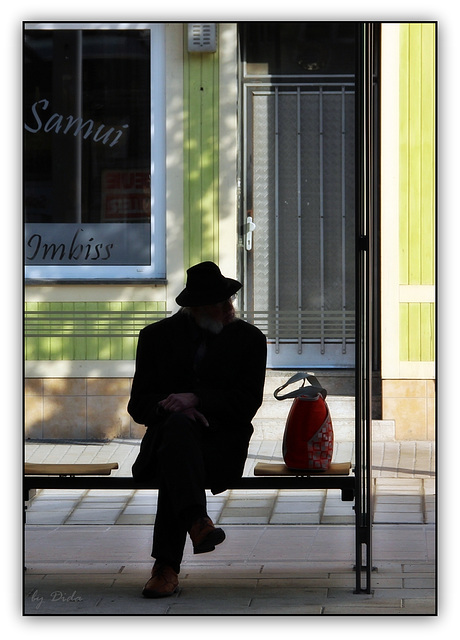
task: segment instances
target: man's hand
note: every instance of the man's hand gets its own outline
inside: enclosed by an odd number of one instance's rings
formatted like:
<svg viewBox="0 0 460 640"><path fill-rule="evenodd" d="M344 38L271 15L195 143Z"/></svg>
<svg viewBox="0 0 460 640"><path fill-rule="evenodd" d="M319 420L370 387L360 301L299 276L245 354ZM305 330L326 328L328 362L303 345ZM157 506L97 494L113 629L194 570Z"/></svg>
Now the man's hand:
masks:
<svg viewBox="0 0 460 640"><path fill-rule="evenodd" d="M200 422L204 424L204 426L209 427L209 424L205 416L200 412L194 408L191 408L181 412L192 420Z"/></svg>
<svg viewBox="0 0 460 640"><path fill-rule="evenodd" d="M160 406L167 411L176 412L182 412L186 410L197 406L199 401L197 396L192 393L173 393L163 400L159 402Z"/></svg>
<svg viewBox="0 0 460 640"><path fill-rule="evenodd" d="M195 394L186 392L184 393L171 394L163 400L158 403L164 410L172 412L179 412L183 413L188 417L193 420L201 422L206 426L210 426L204 415L195 408L198 404L199 400Z"/></svg>

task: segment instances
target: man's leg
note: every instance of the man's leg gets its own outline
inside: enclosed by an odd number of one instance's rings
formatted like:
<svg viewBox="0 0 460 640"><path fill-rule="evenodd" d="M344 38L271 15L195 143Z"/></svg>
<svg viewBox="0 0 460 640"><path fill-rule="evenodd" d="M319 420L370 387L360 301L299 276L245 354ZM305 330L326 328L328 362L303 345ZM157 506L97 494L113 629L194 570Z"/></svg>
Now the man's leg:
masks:
<svg viewBox="0 0 460 640"><path fill-rule="evenodd" d="M159 563L171 566L178 575L179 573L186 540L187 530L182 519L177 517L172 506L172 501L168 494L167 490L164 486L159 489L158 495L157 508L153 536L152 557L156 559Z"/></svg>
<svg viewBox="0 0 460 640"><path fill-rule="evenodd" d="M205 478L206 474L202 450L202 425L190 419L179 413L173 413L161 428L161 437L157 452L157 473L163 495L160 506L160 514L165 507L165 514L169 521L174 515L174 521L170 523L177 526L180 522L185 531L193 519L206 514Z"/></svg>
<svg viewBox="0 0 460 640"><path fill-rule="evenodd" d="M156 560L151 578L146 585L143 594L147 597L159 597L173 594L178 585L177 576L163 575L161 567L167 567L167 572L179 573L187 534L189 531L195 553L204 553L212 550L225 539L225 535L222 529L216 529L207 515L205 486L206 474L203 456L203 426L179 413L173 413L162 426L156 456L155 464L160 485L154 530L152 555Z"/></svg>
<svg viewBox="0 0 460 640"><path fill-rule="evenodd" d="M201 426L179 413L173 413L162 426L157 442L154 464L159 482L158 502L153 537L152 555L156 560L152 573L152 577L145 586L143 593L146 597L159 597L169 595L175 592L178 582L177 577L179 573L185 545L187 532L195 519L206 516L205 473L201 448Z"/></svg>

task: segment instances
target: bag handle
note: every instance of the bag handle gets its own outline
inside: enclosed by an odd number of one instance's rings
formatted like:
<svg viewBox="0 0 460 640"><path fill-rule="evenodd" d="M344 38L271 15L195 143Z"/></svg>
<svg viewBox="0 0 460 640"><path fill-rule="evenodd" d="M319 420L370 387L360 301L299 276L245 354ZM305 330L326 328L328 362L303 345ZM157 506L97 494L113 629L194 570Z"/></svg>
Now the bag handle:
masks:
<svg viewBox="0 0 460 640"><path fill-rule="evenodd" d="M319 394L321 394L325 400L327 392L322 386L314 374L310 372L296 372L286 383L279 387L274 392L274 397L278 400L282 400L288 398L295 398L301 396L305 396L310 398L314 398ZM302 386L295 390L282 395L279 393L284 389L291 384L302 380ZM311 386L305 387L305 379L309 382Z"/></svg>

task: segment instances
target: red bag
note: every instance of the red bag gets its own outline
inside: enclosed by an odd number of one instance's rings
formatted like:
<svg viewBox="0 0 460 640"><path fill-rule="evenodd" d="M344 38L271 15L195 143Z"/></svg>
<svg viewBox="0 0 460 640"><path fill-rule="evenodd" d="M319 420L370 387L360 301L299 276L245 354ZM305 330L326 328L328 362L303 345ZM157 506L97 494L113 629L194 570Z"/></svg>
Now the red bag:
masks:
<svg viewBox="0 0 460 640"><path fill-rule="evenodd" d="M295 470L319 470L326 471L329 467L332 459L334 438L332 422L328 407L325 401L327 393L313 374L299 372L292 377L283 385L274 391L274 397L278 400L289 398L295 398L288 415L283 438L283 456L286 466ZM280 396L280 392L289 385L303 379L303 385L296 390ZM309 382L311 386L305 387L305 379Z"/></svg>

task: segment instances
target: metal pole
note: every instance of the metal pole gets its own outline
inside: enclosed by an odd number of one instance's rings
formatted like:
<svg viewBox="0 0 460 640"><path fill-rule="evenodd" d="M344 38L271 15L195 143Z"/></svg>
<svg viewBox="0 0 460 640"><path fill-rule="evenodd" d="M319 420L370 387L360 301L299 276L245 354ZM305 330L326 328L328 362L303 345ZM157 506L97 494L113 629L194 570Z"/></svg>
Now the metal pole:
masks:
<svg viewBox="0 0 460 640"><path fill-rule="evenodd" d="M342 354L346 353L346 269L346 194L345 163L346 136L345 103L345 88L343 85L341 95L342 124L341 129L341 208L342 216L341 220L342 224L342 262L341 266L342 270Z"/></svg>
<svg viewBox="0 0 460 640"><path fill-rule="evenodd" d="M275 89L275 352L279 353L280 349L279 328L280 321L279 318L280 309L279 296L279 97L278 86Z"/></svg>
<svg viewBox="0 0 460 640"><path fill-rule="evenodd" d="M325 307L324 284L324 174L324 158L323 103L323 90L320 86L319 93L319 147L320 183L319 187L320 193L320 280L321 316L320 320L321 326L320 330L321 354L325 354L325 334L324 317Z"/></svg>
<svg viewBox="0 0 460 640"><path fill-rule="evenodd" d="M297 239L297 253L298 287L297 291L298 305L298 353L302 355L302 221L301 200L302 192L301 181L302 177L301 170L301 99L300 86L297 89Z"/></svg>
<svg viewBox="0 0 460 640"><path fill-rule="evenodd" d="M371 592L372 552L372 464L371 455L372 393L372 232L372 118L373 102L372 98L373 86L372 42L373 26L368 23L361 23L357 31L356 118L357 127L356 138L357 142L356 155L356 200L357 204L356 249L357 316L356 321L356 396L355 455L356 494L355 506L356 544L356 592ZM361 573L364 569L366 573L366 586L363 590L361 583ZM363 551L366 551L365 565L363 561Z"/></svg>

